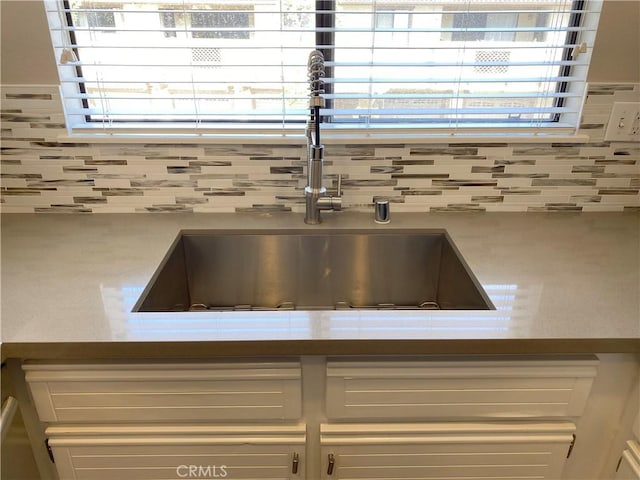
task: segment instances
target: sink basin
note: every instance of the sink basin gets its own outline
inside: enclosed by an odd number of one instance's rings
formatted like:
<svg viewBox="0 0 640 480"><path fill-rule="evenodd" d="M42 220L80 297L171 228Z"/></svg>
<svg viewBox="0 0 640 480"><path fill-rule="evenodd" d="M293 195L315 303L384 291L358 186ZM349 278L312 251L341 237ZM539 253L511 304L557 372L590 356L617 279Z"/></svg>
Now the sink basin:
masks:
<svg viewBox="0 0 640 480"><path fill-rule="evenodd" d="M442 230L398 230L382 233L378 230L339 230L319 232L308 230L251 231L184 231L180 232L136 304L133 311L148 312L177 311L274 310L395 309L494 309L493 305L446 232Z"/></svg>

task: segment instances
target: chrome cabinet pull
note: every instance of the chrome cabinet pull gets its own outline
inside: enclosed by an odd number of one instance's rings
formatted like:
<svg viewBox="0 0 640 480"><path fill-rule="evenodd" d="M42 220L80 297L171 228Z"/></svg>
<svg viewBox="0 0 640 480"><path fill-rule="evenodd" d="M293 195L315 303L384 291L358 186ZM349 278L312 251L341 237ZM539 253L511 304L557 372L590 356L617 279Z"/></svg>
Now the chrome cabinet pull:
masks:
<svg viewBox="0 0 640 480"><path fill-rule="evenodd" d="M334 454L328 454L328 460L327 475L332 475L334 470L335 462Z"/></svg>
<svg viewBox="0 0 640 480"><path fill-rule="evenodd" d="M298 473L299 463L299 454L295 452L293 453L292 468L292 474L296 474Z"/></svg>

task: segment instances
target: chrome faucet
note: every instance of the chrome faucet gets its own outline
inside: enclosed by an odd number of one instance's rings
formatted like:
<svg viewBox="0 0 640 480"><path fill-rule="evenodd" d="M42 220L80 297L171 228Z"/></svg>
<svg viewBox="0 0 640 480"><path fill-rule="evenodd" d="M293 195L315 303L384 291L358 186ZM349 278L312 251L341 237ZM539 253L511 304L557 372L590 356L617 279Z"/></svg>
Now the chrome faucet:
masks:
<svg viewBox="0 0 640 480"><path fill-rule="evenodd" d="M338 175L337 196L329 196L326 189L322 184L324 147L320 140L320 128L321 122L320 109L325 107L325 98L321 95L325 92L323 78L325 74L324 55L318 50L313 50L310 54L308 60L308 74L310 86L310 116L306 126L307 150L308 157L307 168L307 184L305 188L306 211L304 221L308 224L317 224L321 223L320 211L325 210L341 210L341 176Z"/></svg>

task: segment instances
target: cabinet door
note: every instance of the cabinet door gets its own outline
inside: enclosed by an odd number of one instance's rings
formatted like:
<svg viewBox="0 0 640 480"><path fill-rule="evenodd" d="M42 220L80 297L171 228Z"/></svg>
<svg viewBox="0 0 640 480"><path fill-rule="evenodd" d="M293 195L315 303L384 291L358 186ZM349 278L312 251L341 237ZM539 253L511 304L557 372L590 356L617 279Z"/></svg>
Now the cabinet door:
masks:
<svg viewBox="0 0 640 480"><path fill-rule="evenodd" d="M573 437L574 425L570 423L561 422L553 424L513 424L505 425L483 424L415 424L323 425L321 429L323 464L322 479L421 479L520 479L524 478L553 479L561 478L561 472Z"/></svg>
<svg viewBox="0 0 640 480"><path fill-rule="evenodd" d="M615 478L617 480L640 480L640 445L634 441L627 442L627 448L623 453Z"/></svg>
<svg viewBox="0 0 640 480"><path fill-rule="evenodd" d="M227 422L295 420L301 416L301 370L299 362L230 362L172 363L162 362L122 363L50 364L34 363L23 366L39 417L44 422L121 422L218 421Z"/></svg>
<svg viewBox="0 0 640 480"><path fill-rule="evenodd" d="M598 360L589 356L569 359L553 358L486 359L473 357L457 360L426 359L411 361L400 360L378 361L329 360L327 364L327 417L336 420L439 421L443 419L466 421L473 419L559 418L578 417L583 412L596 371Z"/></svg>
<svg viewBox="0 0 640 480"><path fill-rule="evenodd" d="M53 453L60 480L137 480L195 478L228 478L236 480L262 479L299 480L304 479L305 426L238 426L220 427L192 426L168 427L124 426L113 427L91 426L58 426L47 429L49 444Z"/></svg>

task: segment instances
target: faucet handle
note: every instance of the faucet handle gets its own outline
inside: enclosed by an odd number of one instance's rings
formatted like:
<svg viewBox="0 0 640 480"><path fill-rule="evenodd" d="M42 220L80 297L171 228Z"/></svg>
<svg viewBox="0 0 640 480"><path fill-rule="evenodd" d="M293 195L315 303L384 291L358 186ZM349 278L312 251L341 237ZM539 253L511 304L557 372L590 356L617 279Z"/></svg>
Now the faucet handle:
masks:
<svg viewBox="0 0 640 480"><path fill-rule="evenodd" d="M338 211L342 210L342 197L341 195L342 175L338 173L337 182L337 190L335 195L328 195L322 196L317 199L317 205L318 209L323 210L329 210Z"/></svg>

